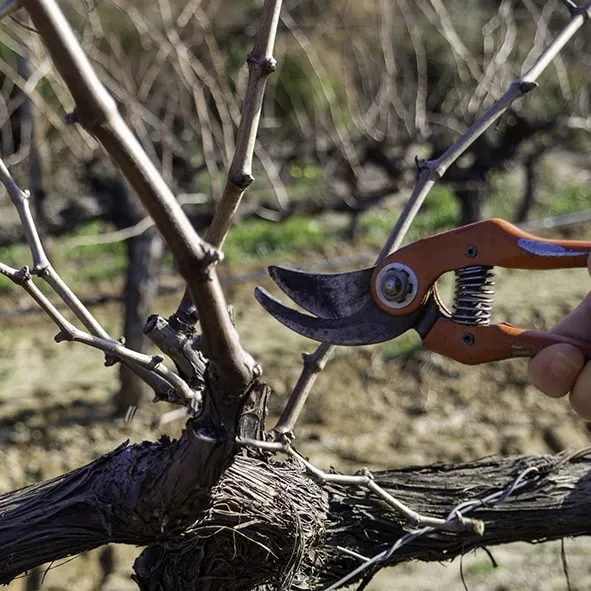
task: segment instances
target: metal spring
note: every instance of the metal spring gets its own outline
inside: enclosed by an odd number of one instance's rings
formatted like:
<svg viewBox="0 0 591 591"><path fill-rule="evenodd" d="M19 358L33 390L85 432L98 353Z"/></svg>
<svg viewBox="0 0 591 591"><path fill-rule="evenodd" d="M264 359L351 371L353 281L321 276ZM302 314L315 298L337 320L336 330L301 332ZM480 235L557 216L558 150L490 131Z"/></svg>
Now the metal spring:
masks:
<svg viewBox="0 0 591 591"><path fill-rule="evenodd" d="M471 325L488 325L491 319L494 291L494 285L492 267L476 265L455 270L456 277L454 303L452 319L459 323Z"/></svg>

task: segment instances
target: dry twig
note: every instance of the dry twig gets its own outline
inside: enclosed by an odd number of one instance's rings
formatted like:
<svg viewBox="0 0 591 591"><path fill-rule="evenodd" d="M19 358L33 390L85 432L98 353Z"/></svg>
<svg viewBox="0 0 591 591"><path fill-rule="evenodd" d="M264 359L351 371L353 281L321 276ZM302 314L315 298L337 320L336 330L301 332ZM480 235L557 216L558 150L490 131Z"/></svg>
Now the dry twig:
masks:
<svg viewBox="0 0 591 591"><path fill-rule="evenodd" d="M115 354L114 348L120 348L121 344L109 336L107 332L62 279L52 266L45 252L30 210L29 195L17 185L3 161L0 158L0 180L5 186L17 210L26 234L33 260L32 272L46 281L65 304L76 316L101 346L102 351ZM164 369L168 379L162 373L159 377L147 367L145 362L139 362L128 354L107 357L107 362L112 363L116 359L122 359L142 379L153 389L157 398L168 400L172 399L171 390L176 390L179 397L186 398L188 387L174 373ZM33 283L29 271L17 271L4 265L2 273L19 285L25 288L46 313L54 320L59 319L58 326L63 329L65 319ZM191 394L190 399L195 398Z"/></svg>
<svg viewBox="0 0 591 591"><path fill-rule="evenodd" d="M261 13L261 20L254 46L247 59L249 70L248 82L234 155L223 194L216 207L213 219L207 233L207 240L218 249L222 247L233 220L234 216L247 189L254 180L252 172L252 163L267 78L276 69L276 62L273 56L273 51L282 2L278 0L266 0ZM190 293L186 292L175 315L187 324L194 324L200 316L194 308Z"/></svg>

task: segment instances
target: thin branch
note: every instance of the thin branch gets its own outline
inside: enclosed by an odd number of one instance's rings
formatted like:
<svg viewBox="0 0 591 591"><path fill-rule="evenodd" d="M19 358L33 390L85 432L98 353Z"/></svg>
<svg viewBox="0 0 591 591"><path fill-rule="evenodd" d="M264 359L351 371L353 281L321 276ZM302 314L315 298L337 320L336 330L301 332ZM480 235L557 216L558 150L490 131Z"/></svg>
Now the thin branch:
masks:
<svg viewBox="0 0 591 591"><path fill-rule="evenodd" d="M207 233L207 240L217 248L221 248L232 223L233 217L247 188L254 180L252 173L252 163L267 78L276 68L276 62L273 56L273 51L282 3L282 0L265 0L261 15L261 22L254 46L248 57L249 77L240 125L238 132L234 157L229 172L224 192L218 204L210 227Z"/></svg>
<svg viewBox="0 0 591 591"><path fill-rule="evenodd" d="M82 124L103 146L117 164L148 210L174 257L202 320L203 352L211 361L218 378L221 390L228 393L244 392L257 373L257 367L253 359L240 345L238 334L227 313L227 308L215 269L219 256L218 250L205 242L194 229L162 177L120 115L115 102L98 78L55 0L24 0L23 5L28 11L34 25L44 41L50 55L65 81L76 103L76 108L69 120Z"/></svg>
<svg viewBox="0 0 591 591"><path fill-rule="evenodd" d="M442 0L429 0L433 10L436 15L436 19L430 19L432 24L436 24L436 29L448 43L453 52L461 77L462 75L462 63L467 69L474 80L478 80L482 74L481 68L476 59L473 58L468 49L462 41L454 26L449 13ZM418 3L425 15L429 18L426 8L422 3Z"/></svg>
<svg viewBox="0 0 591 591"><path fill-rule="evenodd" d="M47 268L50 264L44 250L33 220L30 208L29 193L22 190L16 183L2 159L0 159L0 181L6 188L12 201L16 208L25 231L26 238L32 253L33 261L33 272L41 271Z"/></svg>
<svg viewBox="0 0 591 591"><path fill-rule="evenodd" d="M530 54L538 55L540 47L552 40L552 36L548 26L548 20L551 18L553 5L547 2L540 11L533 0L523 0L525 7L532 16L536 26L537 32L535 38L534 46ZM563 97L567 102L572 101L573 95L570 85L567 68L561 56L557 55L554 63L554 67L559 84ZM527 56L524 61L524 66L530 62Z"/></svg>
<svg viewBox="0 0 591 591"><path fill-rule="evenodd" d="M406 0L397 0L411 43L413 47L416 65L416 90L414 116L414 125L419 137L424 137L427 133L426 122L427 124L426 109L428 76L427 75L427 61L425 48L422 41L422 33L419 26L414 18Z"/></svg>
<svg viewBox="0 0 591 591"><path fill-rule="evenodd" d="M273 52L281 8L283 0L265 0L261 15L261 20L254 46L247 59L249 71L248 81L234 155L222 196L217 204L212 221L206 235L207 240L218 249L222 248L228 232L233 222L234 216L247 189L254 180L252 172L252 164L267 78L277 68ZM184 323L190 325L194 324L201 316L195 308L196 303L187 289L174 315Z"/></svg>
<svg viewBox="0 0 591 591"><path fill-rule="evenodd" d="M162 357L145 355L127 348L120 343L109 338L105 339L90 334L80 330L67 320L44 294L39 289L33 281L30 270L26 267L18 270L0 262L0 273L10 279L25 290L48 316L53 320L60 330L55 339L57 343L64 341L79 342L100 350L114 357L126 360L139 365L146 370L154 372L172 385L181 396L175 396L174 390L170 389L165 400L195 407L201 398L199 392L193 392L183 380L164 365Z"/></svg>
<svg viewBox="0 0 591 591"><path fill-rule="evenodd" d="M4 162L0 158L0 181L4 184L19 215L32 254L33 262L32 272L38 275L47 282L66 305L76 316L92 335L106 341L117 342L109 336L107 332L62 279L52 266L45 252L33 218L31 213L28 192L23 191L15 182ZM173 386L168 382L137 364L131 359L127 358L122 360L144 381L153 389L157 397L165 399L170 398L169 391ZM113 359L107 357L107 362L112 363ZM179 393L183 392L182 388Z"/></svg>
<svg viewBox="0 0 591 591"><path fill-rule="evenodd" d="M506 93L438 158L434 160L418 162L420 174L416 185L378 257L376 263L377 265L392 252L399 248L426 198L438 179L442 177L452 164L519 98L536 87L536 80L567 43L591 16L591 2L589 0L572 15L569 22L559 35L546 48L527 72L512 83ZM304 356L304 368L273 431L279 435L292 432L318 374L325 366L335 346L322 343L313 354Z"/></svg>
<svg viewBox="0 0 591 591"><path fill-rule="evenodd" d="M70 239L65 243L64 248L69 249L92 246L99 244L111 244L119 242L123 242L132 238L138 237L154 226L155 222L151 217L147 216L133 225L116 231L103 233L97 236L82 236ZM200 193L192 194L179 194L178 201L181 206L207 203L208 199L207 195Z"/></svg>
<svg viewBox="0 0 591 591"><path fill-rule="evenodd" d="M293 433L295 425L302 411L319 374L323 370L336 347L327 343L321 343L312 354L304 353L303 358L304 362L302 371L276 424L273 428L273 432L280 436L284 436Z"/></svg>
<svg viewBox="0 0 591 591"><path fill-rule="evenodd" d="M192 95L200 130L199 136L206 166L214 192L217 190L219 171L215 156L213 127L207 106L207 100L204 88L211 88L212 84L205 85L200 84L198 70L206 70L198 58L183 41L178 32L172 25L172 13L171 8L167 0L160 0L159 5L161 17L165 27L166 36L177 59L175 63L179 80L184 80L186 87ZM225 109L219 109L221 102L214 94L219 112L224 113Z"/></svg>
<svg viewBox="0 0 591 591"><path fill-rule="evenodd" d="M515 47L518 36L518 30L513 15L513 4L512 0L503 0L500 4L498 10L498 19L505 23L505 34L502 43L489 60L482 78L479 82L471 96L467 96L468 101L467 108L469 113L476 113L480 108L485 98L489 96L495 97L497 94L495 83L496 81L498 86L504 83L505 78L504 74L507 74L507 64L510 60L509 58Z"/></svg>
<svg viewBox="0 0 591 591"><path fill-rule="evenodd" d="M563 121L564 126L571 129L580 129L591 133L591 118L587 117L582 117L572 116L570 117L566 117Z"/></svg>
<svg viewBox="0 0 591 591"><path fill-rule="evenodd" d="M198 347L198 338L193 330L185 331L181 328L156 315L152 315L148 319L144 328L144 333L159 349L173 360L180 374L187 383L197 390L202 390L204 386L204 377L206 369L206 361L201 354Z"/></svg>
<svg viewBox="0 0 591 591"><path fill-rule="evenodd" d="M564 5L566 6L571 16L576 16L581 9L573 0L561 0Z"/></svg>
<svg viewBox="0 0 591 591"><path fill-rule="evenodd" d="M261 143L257 141L255 145L255 153L266 175L277 202L279 209L284 210L288 208L289 204L289 198L284 184L280 175L280 166L277 165L272 157L268 153Z"/></svg>
<svg viewBox="0 0 591 591"><path fill-rule="evenodd" d="M333 141L345 157L354 174L358 174L359 164L357 156L351 145L351 140L343 134L344 129L342 112L333 88L328 83L329 77L312 42L302 29L298 27L294 19L288 11L284 11L283 22L303 51L314 75L328 108L334 131ZM332 135L331 130L327 127L327 131Z"/></svg>
<svg viewBox="0 0 591 591"><path fill-rule="evenodd" d="M543 229L555 228L585 222L591 220L591 209L587 209L581 211L538 219L524 222L517 226L529 232L534 232Z"/></svg>

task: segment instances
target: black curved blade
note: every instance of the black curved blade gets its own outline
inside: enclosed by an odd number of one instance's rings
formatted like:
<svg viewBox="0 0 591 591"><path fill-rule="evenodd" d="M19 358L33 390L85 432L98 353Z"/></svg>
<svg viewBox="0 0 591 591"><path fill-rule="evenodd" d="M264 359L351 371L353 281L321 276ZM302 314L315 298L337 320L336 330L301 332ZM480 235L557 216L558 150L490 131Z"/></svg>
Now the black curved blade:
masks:
<svg viewBox="0 0 591 591"><path fill-rule="evenodd" d="M371 277L375 267L350 272L323 274L306 272L279 266L270 266L268 270L270 275L278 286L295 302L304 309L311 313L324 318L335 318L351 316L363 308L371 296Z"/></svg>
<svg viewBox="0 0 591 591"><path fill-rule="evenodd" d="M371 298L364 298L364 305L350 316L329 318L323 317L314 317L289 308L272 296L262 288L256 287L255 296L261 305L272 315L284 325L302 335L317 341L338 345L354 346L380 343L397 337L415 326L418 317L422 312L421 308L415 313L405 316L391 316L379 308Z"/></svg>

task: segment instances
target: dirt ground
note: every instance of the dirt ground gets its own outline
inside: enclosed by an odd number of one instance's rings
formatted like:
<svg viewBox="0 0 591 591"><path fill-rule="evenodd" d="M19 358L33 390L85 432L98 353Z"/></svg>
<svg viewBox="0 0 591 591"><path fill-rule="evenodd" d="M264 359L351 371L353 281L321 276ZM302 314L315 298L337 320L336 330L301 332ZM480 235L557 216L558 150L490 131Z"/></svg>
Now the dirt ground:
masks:
<svg viewBox="0 0 591 591"><path fill-rule="evenodd" d="M297 431L297 447L320 467L354 471L362 467L380 469L435 462L469 460L492 454L546 453L588 446L591 433L586 423L575 416L565 401L548 400L528 383L524 359L473 367L462 366L421 349L415 338L372 347L338 349L325 372L319 378ZM43 315L6 315L19 301L0 301L3 329L0 334L0 493L70 470L117 446L123 439L142 440L159 435L148 427L147 414L164 412L166 408L150 406L129 425L111 418L111 397L117 386L116 372L103 366L101 354L78 345L53 343L54 328ZM561 555L560 542L533 546L522 544L490 549L498 565L495 569L484 550L447 564L407 564L382 572L367 589L374 590L464 590L461 572L470 591L549 590L569 589ZM495 321L506 320L522 326L547 329L582 298L591 284L584 269L541 273L498 271ZM227 288L228 298L235 305L236 321L246 348L262 363L266 377L276 394L272 402L270 427L301 369L300 352L313 349L314 344L280 326L257 305L252 295L254 284L237 284ZM11 591L54 590L124 591L137 588L129 578L133 561L140 549L117 546L98 550L15 581L7 587ZM591 540L579 538L564 541L570 589L591 589ZM120 309L115 303L92 310L114 335L120 332ZM181 294L160 298L154 311L168 316ZM591 239L591 225L581 225L575 230L579 238ZM173 423L162 429L173 435L181 426Z"/></svg>

